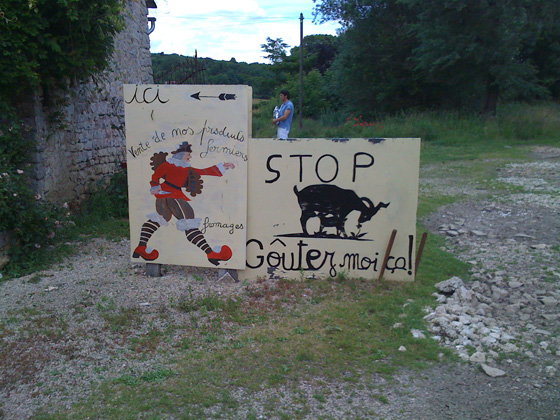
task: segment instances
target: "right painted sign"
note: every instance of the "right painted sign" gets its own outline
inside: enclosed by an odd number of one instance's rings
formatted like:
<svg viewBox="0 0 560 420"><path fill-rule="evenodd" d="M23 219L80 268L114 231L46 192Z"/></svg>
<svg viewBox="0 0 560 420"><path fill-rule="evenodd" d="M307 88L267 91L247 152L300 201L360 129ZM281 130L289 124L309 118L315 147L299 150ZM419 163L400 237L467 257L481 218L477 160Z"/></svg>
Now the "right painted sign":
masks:
<svg viewBox="0 0 560 420"><path fill-rule="evenodd" d="M419 174L420 138L388 139L300 139L294 140L252 139L249 145L248 190L247 269L239 272L240 279L273 278L331 277L344 276L377 279L383 270L383 277L389 280L413 280L415 269L416 218ZM390 253L385 254L393 229L396 233Z"/></svg>

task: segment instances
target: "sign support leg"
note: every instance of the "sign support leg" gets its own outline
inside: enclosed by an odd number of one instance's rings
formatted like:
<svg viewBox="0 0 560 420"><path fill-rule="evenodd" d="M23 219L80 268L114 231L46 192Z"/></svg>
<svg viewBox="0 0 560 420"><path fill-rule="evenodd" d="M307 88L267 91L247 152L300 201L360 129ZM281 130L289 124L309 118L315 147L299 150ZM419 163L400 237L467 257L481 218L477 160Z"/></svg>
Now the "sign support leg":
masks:
<svg viewBox="0 0 560 420"><path fill-rule="evenodd" d="M378 279L379 282L382 279L388 259L389 258L397 231L396 229L393 229L387 247L384 257L380 272Z"/></svg>
<svg viewBox="0 0 560 420"><path fill-rule="evenodd" d="M153 263L146 263L146 272L148 276L153 277L161 277L161 269L162 265L161 264Z"/></svg>

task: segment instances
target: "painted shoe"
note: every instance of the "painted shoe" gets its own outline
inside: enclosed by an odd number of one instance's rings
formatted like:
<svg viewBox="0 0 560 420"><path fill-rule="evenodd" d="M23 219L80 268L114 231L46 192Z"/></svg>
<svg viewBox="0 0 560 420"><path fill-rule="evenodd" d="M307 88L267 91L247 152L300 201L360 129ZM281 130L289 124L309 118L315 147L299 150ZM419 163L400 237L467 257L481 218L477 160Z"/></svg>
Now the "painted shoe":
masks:
<svg viewBox="0 0 560 420"><path fill-rule="evenodd" d="M208 261L215 265L218 265L220 261L226 261L230 259L232 255L232 252L230 248L226 245L225 245L221 247L215 247L211 253L207 254Z"/></svg>
<svg viewBox="0 0 560 420"><path fill-rule="evenodd" d="M145 260L150 261L152 261L158 258L159 254L157 250L152 250L148 252L149 247L148 249L146 246L139 246L134 250L133 257L133 258L137 258L141 257Z"/></svg>

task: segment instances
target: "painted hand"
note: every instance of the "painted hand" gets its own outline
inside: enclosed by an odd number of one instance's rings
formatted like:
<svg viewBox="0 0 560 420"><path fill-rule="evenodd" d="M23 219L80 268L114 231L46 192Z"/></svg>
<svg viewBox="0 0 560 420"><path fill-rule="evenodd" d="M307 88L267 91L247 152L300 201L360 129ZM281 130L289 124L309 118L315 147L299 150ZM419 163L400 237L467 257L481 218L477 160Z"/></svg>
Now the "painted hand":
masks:
<svg viewBox="0 0 560 420"><path fill-rule="evenodd" d="M234 169L235 167L235 165L234 164L230 162L227 162L223 164L223 165L226 170L229 169Z"/></svg>

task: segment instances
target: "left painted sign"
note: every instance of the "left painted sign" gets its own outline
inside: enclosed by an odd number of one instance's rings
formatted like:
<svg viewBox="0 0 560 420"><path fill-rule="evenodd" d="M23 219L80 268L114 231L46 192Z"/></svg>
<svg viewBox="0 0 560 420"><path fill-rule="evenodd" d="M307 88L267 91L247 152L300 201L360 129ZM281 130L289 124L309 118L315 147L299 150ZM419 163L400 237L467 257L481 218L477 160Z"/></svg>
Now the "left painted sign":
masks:
<svg viewBox="0 0 560 420"><path fill-rule="evenodd" d="M193 266L244 269L246 264L247 166L247 145L250 135L252 90L249 86L209 85L124 85L131 249L131 261Z"/></svg>

